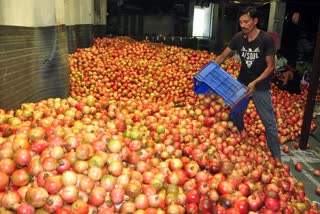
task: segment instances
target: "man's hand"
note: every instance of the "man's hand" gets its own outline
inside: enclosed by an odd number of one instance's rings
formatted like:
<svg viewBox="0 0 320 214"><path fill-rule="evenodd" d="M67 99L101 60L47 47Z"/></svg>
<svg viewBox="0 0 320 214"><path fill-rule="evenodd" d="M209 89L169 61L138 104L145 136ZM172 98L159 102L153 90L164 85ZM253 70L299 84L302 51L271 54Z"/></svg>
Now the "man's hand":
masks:
<svg viewBox="0 0 320 214"><path fill-rule="evenodd" d="M254 81L250 83L249 84L247 87L247 92L249 97L253 96L253 94L255 91L255 84L256 84Z"/></svg>

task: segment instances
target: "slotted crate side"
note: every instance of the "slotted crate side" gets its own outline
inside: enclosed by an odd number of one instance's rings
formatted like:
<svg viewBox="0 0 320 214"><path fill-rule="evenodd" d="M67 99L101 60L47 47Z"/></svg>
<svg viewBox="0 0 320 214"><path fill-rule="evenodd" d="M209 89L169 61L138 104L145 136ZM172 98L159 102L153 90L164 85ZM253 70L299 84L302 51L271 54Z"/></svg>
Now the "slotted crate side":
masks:
<svg viewBox="0 0 320 214"><path fill-rule="evenodd" d="M197 80L199 79L194 78L194 90L196 94L209 94L213 92L211 88L205 83L200 81Z"/></svg>
<svg viewBox="0 0 320 214"><path fill-rule="evenodd" d="M245 105L249 102L249 98L247 97L245 98L239 103L234 107L230 113L230 118L233 118L244 106L245 108Z"/></svg>
<svg viewBox="0 0 320 214"><path fill-rule="evenodd" d="M196 74L198 78L200 78L205 79L211 72L212 71L218 68L220 66L215 63L211 62L210 62L202 68L201 71Z"/></svg>
<svg viewBox="0 0 320 214"><path fill-rule="evenodd" d="M246 96L246 87L238 81L231 75L221 68L220 66L213 62L210 62L199 72L194 76L194 85L195 93L198 94L203 93L207 94L213 92L221 96L225 101L227 105L233 108L241 102Z"/></svg>

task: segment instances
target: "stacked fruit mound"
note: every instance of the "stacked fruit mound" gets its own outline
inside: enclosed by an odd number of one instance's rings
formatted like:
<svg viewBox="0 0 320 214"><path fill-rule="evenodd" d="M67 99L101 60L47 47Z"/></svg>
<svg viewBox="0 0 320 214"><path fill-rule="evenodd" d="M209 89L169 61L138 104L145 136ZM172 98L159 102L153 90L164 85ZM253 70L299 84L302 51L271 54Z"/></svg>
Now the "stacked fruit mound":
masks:
<svg viewBox="0 0 320 214"><path fill-rule="evenodd" d="M92 48L80 49L70 56L71 85L70 98L52 98L34 103L23 103L20 109L8 111L0 110L0 211L6 213L179 213L319 213L319 208L306 197L303 182L294 180L288 165L277 166L268 149L263 128L252 103L250 103L246 117L246 130L239 132L228 119L230 110L219 95L195 95L193 89L193 77L202 67L215 58L214 54L203 51L187 49L144 41L140 42L125 37L96 39ZM279 138L283 144L297 137L300 131L306 92L301 95L290 95L273 87L274 101L279 129ZM237 75L240 66L230 58L223 66L230 74ZM315 129L315 122L310 129Z"/></svg>

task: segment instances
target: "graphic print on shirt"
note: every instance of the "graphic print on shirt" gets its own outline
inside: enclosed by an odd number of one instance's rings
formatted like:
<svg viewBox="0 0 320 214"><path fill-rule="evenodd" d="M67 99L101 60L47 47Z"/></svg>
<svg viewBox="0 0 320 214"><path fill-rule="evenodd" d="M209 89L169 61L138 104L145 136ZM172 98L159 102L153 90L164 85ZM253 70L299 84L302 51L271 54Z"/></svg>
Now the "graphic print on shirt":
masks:
<svg viewBox="0 0 320 214"><path fill-rule="evenodd" d="M253 50L250 48L248 48L248 50L244 47L242 47L241 50L241 55L243 59L244 59L246 64L248 68L251 68L252 65L255 60L259 58L260 48L258 47Z"/></svg>

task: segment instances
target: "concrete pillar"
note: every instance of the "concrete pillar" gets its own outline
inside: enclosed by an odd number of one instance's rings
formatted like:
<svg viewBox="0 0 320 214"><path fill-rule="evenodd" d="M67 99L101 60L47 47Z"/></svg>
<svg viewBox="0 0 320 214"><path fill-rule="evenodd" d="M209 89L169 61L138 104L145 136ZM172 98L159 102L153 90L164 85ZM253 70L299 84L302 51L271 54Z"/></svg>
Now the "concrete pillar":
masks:
<svg viewBox="0 0 320 214"><path fill-rule="evenodd" d="M77 48L90 47L95 36L93 32L93 27L96 22L105 29L106 17L106 0L9 0L0 0L0 30L1 44L0 55L5 57L0 58L0 108L6 109L11 109L18 108L23 102L35 102L50 97L67 97L70 89L68 58L68 54L74 52ZM95 3L100 3L95 9Z"/></svg>
<svg viewBox="0 0 320 214"><path fill-rule="evenodd" d="M268 31L271 32L276 33L278 36L278 44L276 48L279 49L281 46L281 41L283 29L284 20L286 9L286 2L279 0L272 0L270 3L270 9L268 25Z"/></svg>
<svg viewBox="0 0 320 214"><path fill-rule="evenodd" d="M68 62L67 34L65 28L65 0L13 0L9 1L5 0L0 0L0 32L1 42L0 55L4 57L0 57L0 107L7 110L19 108L22 103L29 102L35 102L50 97L67 97L70 89L70 78Z"/></svg>
<svg viewBox="0 0 320 214"><path fill-rule="evenodd" d="M214 4L213 9L213 15L212 30L212 39L214 39L214 41L217 37L217 35L219 27L219 17L220 5L218 4Z"/></svg>
<svg viewBox="0 0 320 214"><path fill-rule="evenodd" d="M94 36L97 37L104 37L106 34L106 28L107 12L107 0L94 0Z"/></svg>
<svg viewBox="0 0 320 214"><path fill-rule="evenodd" d="M194 13L195 1L189 1L189 8L188 12L190 19L190 20L188 24L187 36L190 37L192 37L193 27L193 21Z"/></svg>
<svg viewBox="0 0 320 214"><path fill-rule="evenodd" d="M94 22L94 7L93 0L87 1L89 0L78 0L77 2L80 6L80 23L78 23L82 25L85 24L93 24Z"/></svg>
<svg viewBox="0 0 320 214"><path fill-rule="evenodd" d="M94 8L94 4L93 0L66 0L64 1L65 7L64 13L65 19L65 23L67 26L76 25L81 25L94 24L94 21L97 21L99 23L104 21L104 18L95 16ZM49 1L51 0L46 0Z"/></svg>
<svg viewBox="0 0 320 214"><path fill-rule="evenodd" d="M64 13L65 19L65 24L68 26L75 25L80 23L80 15L79 10L80 5L78 4L76 0L67 0L69 1L65 1L65 15Z"/></svg>
<svg viewBox="0 0 320 214"><path fill-rule="evenodd" d="M97 25L106 25L107 15L107 0L94 0L94 24Z"/></svg>

